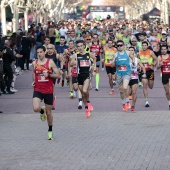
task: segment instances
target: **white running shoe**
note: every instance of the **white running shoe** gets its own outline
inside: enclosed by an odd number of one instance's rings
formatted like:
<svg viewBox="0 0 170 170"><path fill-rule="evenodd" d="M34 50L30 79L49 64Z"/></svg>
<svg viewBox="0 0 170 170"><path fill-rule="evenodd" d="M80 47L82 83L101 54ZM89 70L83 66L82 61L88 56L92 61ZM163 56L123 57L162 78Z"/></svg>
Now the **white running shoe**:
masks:
<svg viewBox="0 0 170 170"><path fill-rule="evenodd" d="M16 92L19 91L14 88L9 89L13 92Z"/></svg>

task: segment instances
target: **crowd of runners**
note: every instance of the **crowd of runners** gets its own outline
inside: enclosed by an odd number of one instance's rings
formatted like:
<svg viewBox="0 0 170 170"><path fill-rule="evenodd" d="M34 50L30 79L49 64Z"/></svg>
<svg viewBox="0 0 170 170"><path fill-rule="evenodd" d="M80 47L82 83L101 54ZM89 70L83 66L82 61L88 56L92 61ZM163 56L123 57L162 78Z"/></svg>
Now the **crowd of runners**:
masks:
<svg viewBox="0 0 170 170"><path fill-rule="evenodd" d="M151 90L154 85L154 71L161 69L162 82L168 102L169 110L170 108L169 79L170 77L170 30L167 26L155 21L149 24L147 22L135 20L130 21L126 20L122 21L118 21L109 19L98 21L95 20L91 21L84 20L80 21L71 20L67 21L61 21L57 23L50 22L47 24L35 26L33 23L27 33L21 30L17 33L1 38L1 44L4 44L0 54L0 81L2 94L13 94L16 92L14 88L14 83L20 67L20 72L29 70L29 62L32 61L33 69L33 80L32 85L34 89L33 96L33 108L35 112L39 112L42 121L47 120L49 128L48 133L48 140L53 139L52 128L53 123L52 110L55 109L56 97L54 88L57 83L62 87L69 86L70 90L70 94L68 94L71 99L78 97L78 109L82 109L84 104L86 118L90 117L93 106L90 100L90 89L92 88L91 81L95 81L95 90L100 91L100 71L106 71L106 76L108 76L108 88L110 88L110 92L108 95L114 95L114 86L118 85L122 102L122 108L125 112L128 110L135 111L135 107L137 96L138 85L142 87L145 101L144 107L149 107L148 86ZM46 106L39 107L43 99ZM26 69L23 67L26 62ZM132 104L129 103L132 99Z"/></svg>

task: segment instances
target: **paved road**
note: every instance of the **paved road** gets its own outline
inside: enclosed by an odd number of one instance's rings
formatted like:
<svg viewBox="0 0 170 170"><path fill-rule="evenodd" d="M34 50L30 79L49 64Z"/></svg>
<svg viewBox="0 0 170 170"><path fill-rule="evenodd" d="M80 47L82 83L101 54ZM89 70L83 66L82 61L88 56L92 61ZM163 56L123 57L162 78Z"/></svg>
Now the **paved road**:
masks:
<svg viewBox="0 0 170 170"><path fill-rule="evenodd" d="M135 113L129 112L125 113L121 110L119 94L117 87L115 90L115 96L108 95L109 91L107 78L105 72L101 72L101 87L99 92L95 92L93 88L90 93L92 102L94 106L94 111L91 118L86 119L82 111L77 110L77 99L72 100L68 97L70 89L66 88L56 87L57 99L57 108L54 112L54 135L55 139L52 141L47 141L47 124L40 121L38 114L33 113L32 108L32 103L31 72L21 74L17 80L16 87L20 91L13 95L2 95L0 98L0 108L4 113L0 115L0 170L44 170L117 170L170 170L170 119L167 102L162 86L158 71L156 74L156 80L154 89L149 91L149 99L151 107L146 109L144 106L144 101L142 89L138 89L138 98Z"/></svg>

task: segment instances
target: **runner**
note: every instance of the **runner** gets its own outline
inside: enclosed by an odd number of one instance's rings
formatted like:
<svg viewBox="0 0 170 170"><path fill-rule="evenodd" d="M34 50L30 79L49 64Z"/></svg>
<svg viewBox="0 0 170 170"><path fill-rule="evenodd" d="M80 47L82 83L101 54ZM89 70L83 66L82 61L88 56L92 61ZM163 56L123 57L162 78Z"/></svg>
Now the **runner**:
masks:
<svg viewBox="0 0 170 170"><path fill-rule="evenodd" d="M62 76L62 80L61 87L64 87L65 73L66 68L65 67L65 63L63 55L64 51L64 50L68 48L69 47L65 45L66 40L65 37L66 36L61 36L60 39L60 44L58 45L56 45L57 57L59 59L57 63L57 68L60 68L63 72ZM57 82L58 85L60 82L60 77Z"/></svg>
<svg viewBox="0 0 170 170"><path fill-rule="evenodd" d="M117 81L117 82L119 86L120 96L122 100L122 107L125 112L129 109L131 109L131 106L129 100L129 90L128 85L130 80L131 70L130 63L130 59L131 57L133 61L133 57L130 53L129 55L129 51L126 51L124 50L125 46L123 41L122 40L118 40L117 43L117 50L118 50L115 54L115 58L113 60L112 66L115 67L116 67Z"/></svg>
<svg viewBox="0 0 170 170"><path fill-rule="evenodd" d="M149 107L148 94L147 87L149 86L150 89L152 89L154 84L154 73L153 66L155 66L157 62L157 58L152 50L148 49L148 42L144 41L143 43L142 41L142 49L141 51L140 49L139 56L141 62L144 66L146 70L146 79L143 78L142 80L143 86L143 91L145 99L145 107Z"/></svg>
<svg viewBox="0 0 170 170"><path fill-rule="evenodd" d="M74 94L72 81L71 72L71 68L69 62L70 64L71 56L76 53L76 49L74 48L74 44L75 44L73 40L70 40L68 43L69 48L67 49L65 49L64 53L64 57L66 62L65 63L67 70L65 74L66 74L66 77L68 80L69 85L70 89L70 98L74 98L75 95Z"/></svg>
<svg viewBox="0 0 170 170"><path fill-rule="evenodd" d="M77 55L77 53L73 55L70 64L70 66L74 66L75 64L77 65L78 81L78 86L80 91L82 95L83 102L85 106L85 114L87 118L90 117L90 113L92 106L89 100L89 90L90 78L90 74L91 60L93 60L93 62L94 70L93 75L95 75L96 69L96 58L93 53L86 53L85 48L86 45L84 41L83 40L79 40L76 42L77 48L79 53Z"/></svg>
<svg viewBox="0 0 170 170"><path fill-rule="evenodd" d="M56 47L52 44L51 44L47 45L47 47L45 57L53 60L56 65L57 65L57 56L55 48ZM53 93L53 101L52 110L55 110L56 101L55 90ZM57 79L53 79L54 86L55 86L56 80Z"/></svg>
<svg viewBox="0 0 170 170"><path fill-rule="evenodd" d="M142 78L146 78L146 71L144 65L143 67L143 63L142 65L139 58L138 60L136 53L135 55L135 48L133 47L129 47L129 51L130 53L133 57L132 59L130 58L131 71L130 82L129 81L129 86L131 89L132 98L132 102L131 111L135 111L135 107L137 96L138 78L139 80L138 73L139 75L138 70L138 66L140 66L143 71L143 73Z"/></svg>
<svg viewBox="0 0 170 170"><path fill-rule="evenodd" d="M109 79L110 89L111 87L110 95L113 95L114 94L114 90L113 86L115 85L116 75L116 67L111 67L111 61L113 61L113 59L117 50L113 47L113 42L114 44L113 40L108 40L107 44L108 45L104 47L104 60L106 71Z"/></svg>
<svg viewBox="0 0 170 170"><path fill-rule="evenodd" d="M100 64L100 59L101 51L100 53L101 46L100 39L99 41L98 34L93 34L93 39L91 44L90 45L90 52L93 52L95 54L96 58L96 89L94 90L99 91L99 86L100 76L99 72Z"/></svg>
<svg viewBox="0 0 170 170"><path fill-rule="evenodd" d="M56 67L55 63L50 59L46 59L45 56L45 52L46 50L44 46L39 46L37 49L37 55L38 59L33 62L33 81L32 86L34 87L33 98L33 108L35 112L39 112L40 113L40 117L42 121L45 121L47 117L48 127L49 125L48 134L48 140L52 140L53 138L52 128L53 124L53 118L51 110L52 110L53 98L54 85L53 84L53 78L59 78L60 76L59 71ZM45 106L41 107L40 108L40 104L42 100L44 100ZM53 71L56 74L52 74Z"/></svg>
<svg viewBox="0 0 170 170"><path fill-rule="evenodd" d="M168 47L166 45L162 45L161 48L161 54L162 55L158 56L158 60L157 67L158 69L161 68L162 76L162 83L164 87L165 92L167 100L168 100L169 108L170 111L170 96L169 89L170 69L170 54L166 53L168 52Z"/></svg>

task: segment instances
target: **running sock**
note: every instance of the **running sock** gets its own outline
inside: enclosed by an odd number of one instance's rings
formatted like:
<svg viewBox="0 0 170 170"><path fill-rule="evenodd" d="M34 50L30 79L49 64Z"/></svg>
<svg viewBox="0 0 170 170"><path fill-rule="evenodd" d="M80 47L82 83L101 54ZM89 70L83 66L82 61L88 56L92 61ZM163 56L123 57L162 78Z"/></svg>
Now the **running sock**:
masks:
<svg viewBox="0 0 170 170"><path fill-rule="evenodd" d="M126 103L129 102L129 98L124 99L126 100Z"/></svg>
<svg viewBox="0 0 170 170"><path fill-rule="evenodd" d="M145 101L148 101L148 98L145 98Z"/></svg>
<svg viewBox="0 0 170 170"><path fill-rule="evenodd" d="M79 98L79 101L82 101L82 98Z"/></svg>
<svg viewBox="0 0 170 170"><path fill-rule="evenodd" d="M126 99L123 99L122 102L122 104L125 104L126 103Z"/></svg>
<svg viewBox="0 0 170 170"><path fill-rule="evenodd" d="M43 114L44 114L44 111L41 107L40 113Z"/></svg>
<svg viewBox="0 0 170 170"><path fill-rule="evenodd" d="M99 86L99 83L100 77L99 73L96 73L96 88L100 87Z"/></svg>
<svg viewBox="0 0 170 170"><path fill-rule="evenodd" d="M49 130L47 131L52 131L52 126L53 125L49 126Z"/></svg>
<svg viewBox="0 0 170 170"><path fill-rule="evenodd" d="M114 91L113 87L111 90Z"/></svg>

